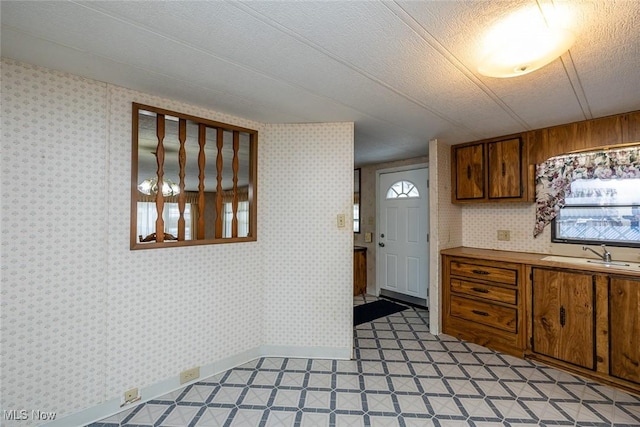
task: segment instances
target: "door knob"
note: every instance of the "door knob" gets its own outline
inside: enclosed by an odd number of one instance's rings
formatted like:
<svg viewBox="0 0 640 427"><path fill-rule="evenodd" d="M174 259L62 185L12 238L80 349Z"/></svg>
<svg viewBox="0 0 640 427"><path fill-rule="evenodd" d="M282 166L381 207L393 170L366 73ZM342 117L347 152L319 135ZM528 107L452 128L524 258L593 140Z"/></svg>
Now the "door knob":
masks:
<svg viewBox="0 0 640 427"><path fill-rule="evenodd" d="M380 242L379 245L381 247L385 247L385 244L382 242Z"/></svg>

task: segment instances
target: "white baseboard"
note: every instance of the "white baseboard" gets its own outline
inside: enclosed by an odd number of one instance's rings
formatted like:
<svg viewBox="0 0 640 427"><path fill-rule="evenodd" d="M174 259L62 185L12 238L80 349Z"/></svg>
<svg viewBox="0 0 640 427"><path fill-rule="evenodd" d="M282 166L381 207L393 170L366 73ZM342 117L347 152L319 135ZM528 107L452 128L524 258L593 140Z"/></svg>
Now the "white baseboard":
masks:
<svg viewBox="0 0 640 427"><path fill-rule="evenodd" d="M200 377L192 382L181 384L179 375L174 376L140 389L141 400L131 405L120 408L122 402L120 398L115 398L100 404L42 425L48 427L70 427L74 426L81 427L91 423L96 422L138 405L152 400L196 382L202 381L209 377L236 367L261 357L303 358L350 360L353 348L311 347L276 346L267 345L248 350L244 352L200 367Z"/></svg>
<svg viewBox="0 0 640 427"><path fill-rule="evenodd" d="M261 357L277 357L298 358L321 359L330 359L349 360L352 356L352 348L318 347L303 347L281 346L268 345L260 347Z"/></svg>

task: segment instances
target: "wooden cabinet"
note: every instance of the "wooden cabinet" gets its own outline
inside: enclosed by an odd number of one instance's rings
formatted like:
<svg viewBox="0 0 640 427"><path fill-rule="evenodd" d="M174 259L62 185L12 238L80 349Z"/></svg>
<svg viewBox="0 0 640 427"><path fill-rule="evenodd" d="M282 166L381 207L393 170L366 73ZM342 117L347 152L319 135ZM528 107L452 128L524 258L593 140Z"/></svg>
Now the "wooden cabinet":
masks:
<svg viewBox="0 0 640 427"><path fill-rule="evenodd" d="M640 271L621 271L595 264L587 266L544 260L545 256L526 253L460 247L442 250L442 330L446 334L516 356L531 359L604 383L640 394Z"/></svg>
<svg viewBox="0 0 640 427"><path fill-rule="evenodd" d="M498 140L489 140L475 143L452 146L452 184L453 188L452 197L452 203L504 202L509 201L526 201L525 187L527 176L524 172L525 166L523 139L519 136Z"/></svg>
<svg viewBox="0 0 640 427"><path fill-rule="evenodd" d="M531 313L532 317L532 351L543 355L585 368L593 370L596 364L595 359L595 278L592 274L539 268L533 268L531 297L532 301Z"/></svg>
<svg viewBox="0 0 640 427"><path fill-rule="evenodd" d="M535 130L528 133L528 164L533 165L541 163L551 157L564 154L572 151L637 142L640 142L640 110L628 113L600 118L566 124Z"/></svg>
<svg viewBox="0 0 640 427"><path fill-rule="evenodd" d="M509 140L493 142L487 144L488 150L488 183L489 199L503 199L512 198L519 199L523 196L524 186L522 181L523 173L522 151L523 153L522 141L519 137Z"/></svg>
<svg viewBox="0 0 640 427"><path fill-rule="evenodd" d="M521 290L521 280L522 266L518 264L486 261L459 257L443 256L443 331L447 334L501 351L522 357L524 349L524 335Z"/></svg>
<svg viewBox="0 0 640 427"><path fill-rule="evenodd" d="M640 111L637 111L626 114L622 116L622 143L636 142L640 142Z"/></svg>
<svg viewBox="0 0 640 427"><path fill-rule="evenodd" d="M354 279L353 280L353 296L360 295L366 293L367 285L367 270L366 255L367 247L354 247L353 272Z"/></svg>
<svg viewBox="0 0 640 427"><path fill-rule="evenodd" d="M610 327L609 340L609 347L610 361L609 365L610 375L625 380L640 384L640 278L611 276L609 286L609 323Z"/></svg>
<svg viewBox="0 0 640 427"><path fill-rule="evenodd" d="M454 148L453 152L453 156L455 163L455 200L463 200L484 199L485 195L484 144L476 144Z"/></svg>
<svg viewBox="0 0 640 427"><path fill-rule="evenodd" d="M583 272L555 268L551 269L533 266L531 272L530 311L530 347L527 351L528 357L635 392L640 394L640 277L619 276L615 274Z"/></svg>
<svg viewBox="0 0 640 427"><path fill-rule="evenodd" d="M640 110L632 112L533 130L514 135L500 136L489 139L454 145L451 150L452 203L463 204L494 202L513 202L534 201L535 195L534 181L535 165L543 162L548 158L578 150L586 150L631 143L640 142Z"/></svg>

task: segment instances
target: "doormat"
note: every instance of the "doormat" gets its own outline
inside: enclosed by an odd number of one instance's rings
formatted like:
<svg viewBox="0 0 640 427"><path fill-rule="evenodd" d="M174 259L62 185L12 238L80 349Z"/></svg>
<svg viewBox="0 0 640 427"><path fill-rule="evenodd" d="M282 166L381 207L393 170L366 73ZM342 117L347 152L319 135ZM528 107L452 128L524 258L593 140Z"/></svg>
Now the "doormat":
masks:
<svg viewBox="0 0 640 427"><path fill-rule="evenodd" d="M378 300L373 302L360 305L354 307L354 326L396 313L404 310L409 307L385 300Z"/></svg>

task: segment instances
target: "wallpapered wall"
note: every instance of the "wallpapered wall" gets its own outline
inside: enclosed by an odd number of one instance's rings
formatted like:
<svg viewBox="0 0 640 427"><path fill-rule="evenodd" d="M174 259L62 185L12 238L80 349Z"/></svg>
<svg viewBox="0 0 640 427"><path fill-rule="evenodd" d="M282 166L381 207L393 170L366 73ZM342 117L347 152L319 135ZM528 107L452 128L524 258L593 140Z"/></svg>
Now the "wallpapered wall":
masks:
<svg viewBox="0 0 640 427"><path fill-rule="evenodd" d="M551 243L551 225L547 226L539 237L533 238L533 229L535 224L536 212L535 203L514 203L496 204L464 205L462 209L462 229L464 246L490 249L583 257L582 244L567 244ZM629 248L609 247L614 259L636 262L640 261L640 254L637 249ZM497 241L497 230L510 230L510 241Z"/></svg>
<svg viewBox="0 0 640 427"><path fill-rule="evenodd" d="M353 124L291 125L266 125L51 70L3 59L2 64L2 376L2 409L35 409L58 412L58 418L120 396L127 388L148 386L193 366L207 364L267 345L351 349L351 232L335 228L335 214L349 213L352 194L350 184L353 159ZM135 101L259 130L258 242L138 251L129 251L131 105Z"/></svg>
<svg viewBox="0 0 640 427"><path fill-rule="evenodd" d="M258 190L265 217L261 224L259 237L264 243L264 259L265 343L271 346L301 346L335 348L352 348L352 329L343 326L352 322L353 254L352 250L353 230L349 223L342 229L337 228L337 213L344 213L348 218L352 213L353 187L353 123L330 123L322 125L267 125L267 131L261 139L261 155L262 184Z"/></svg>

